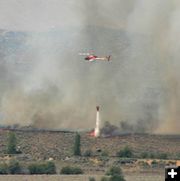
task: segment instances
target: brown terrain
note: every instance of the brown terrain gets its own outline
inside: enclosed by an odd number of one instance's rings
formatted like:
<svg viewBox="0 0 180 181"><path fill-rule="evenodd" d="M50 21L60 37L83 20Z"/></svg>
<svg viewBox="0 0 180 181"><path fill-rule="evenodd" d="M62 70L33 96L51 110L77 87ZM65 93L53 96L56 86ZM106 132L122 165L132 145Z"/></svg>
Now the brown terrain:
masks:
<svg viewBox="0 0 180 181"><path fill-rule="evenodd" d="M17 146L19 147L22 154L14 155L10 155L19 160L21 164L26 165L31 162L35 161L50 160L48 159L54 160L57 168L57 173L59 173L62 167L68 165L72 165L81 167L85 174L81 176L64 176L60 175L46 176L32 176L28 175L22 176L14 176L10 175L6 176L0 176L0 180L14 181L19 180L30 181L38 180L40 181L53 180L72 181L70 180L84 181L88 181L89 175L97 177L97 181L100 180L101 175L104 175L107 169L113 165L119 165L123 170L123 172L127 181L134 180L141 181L157 181L164 180L164 167L152 168L153 167L146 169L141 166L140 162L146 162L150 164L153 160L148 160L134 159L132 163L123 164L119 162L119 158L116 157L116 153L127 145L130 146L137 157L143 152L162 153L168 154L168 157L173 159L180 151L180 135L161 135L139 134L126 134L114 137L102 137L96 138L89 136L89 134L84 132L80 133L81 137L81 147L82 155L88 150L92 151L92 157L73 157L72 152L74 142L75 134L74 132L48 131L17 130L14 130L16 134L18 142ZM0 133L0 157L1 161L5 161L10 159L10 156L5 154L7 137L9 130L1 130ZM171 163L179 165L180 163L177 159ZM107 153L109 157L102 157L103 152ZM172 160L164 161L165 164Z"/></svg>
<svg viewBox="0 0 180 181"><path fill-rule="evenodd" d="M90 176L92 176L93 175L87 175L73 176L69 176L51 175L53 176L47 175L35 175L31 176L27 175L20 176L18 175L14 176L10 175L11 176L7 175L9 176L0 176L0 181L88 181ZM155 174L151 175L153 174L133 174L126 176L125 177L126 181L164 181L164 174L162 173L161 175ZM96 178L96 181L100 181L102 176L94 176L92 177Z"/></svg>
<svg viewBox="0 0 180 181"><path fill-rule="evenodd" d="M132 134L122 135L114 137L110 137L104 138L106 137L95 138L90 136L86 133L81 133L81 147L82 153L87 150L91 150L95 155L98 154L98 151L106 151L109 156L115 156L118 151L123 148L127 145L129 146L134 150L135 154L139 154L143 152L151 152L155 153L159 152L162 153L166 153L170 155L174 155L176 153L180 153L180 135L160 135L138 134ZM18 141L18 145L23 153L28 155L35 159L35 160L40 159L47 159L51 157L56 160L59 160L68 156L72 156L72 150L74 142L75 132L41 131L15 131L17 136ZM7 134L9 130L1 130L0 133L1 146L0 147L0 153L3 153L6 148Z"/></svg>

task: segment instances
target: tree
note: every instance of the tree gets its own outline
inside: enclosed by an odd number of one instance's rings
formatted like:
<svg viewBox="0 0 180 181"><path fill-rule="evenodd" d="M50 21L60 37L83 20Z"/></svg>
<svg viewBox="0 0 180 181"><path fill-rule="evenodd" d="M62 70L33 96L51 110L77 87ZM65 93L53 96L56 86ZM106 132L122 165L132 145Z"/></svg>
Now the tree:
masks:
<svg viewBox="0 0 180 181"><path fill-rule="evenodd" d="M116 166L112 166L107 172L106 175L110 176L108 179L108 181L125 181L121 168Z"/></svg>
<svg viewBox="0 0 180 181"><path fill-rule="evenodd" d="M133 152L131 148L127 146L125 147L123 148L125 149L120 150L117 154L117 156L122 157L128 158L132 158L133 156Z"/></svg>
<svg viewBox="0 0 180 181"><path fill-rule="evenodd" d="M63 174L69 175L76 174L83 174L83 170L80 168L78 167L66 166L62 168L60 173Z"/></svg>
<svg viewBox="0 0 180 181"><path fill-rule="evenodd" d="M21 168L18 161L14 160L11 160L8 166L9 173L12 174L19 174L21 172Z"/></svg>
<svg viewBox="0 0 180 181"><path fill-rule="evenodd" d="M125 181L124 177L121 175L114 175L110 177L109 181Z"/></svg>
<svg viewBox="0 0 180 181"><path fill-rule="evenodd" d="M46 173L49 174L55 174L56 172L56 167L54 163L55 162L49 161L48 161L46 165Z"/></svg>
<svg viewBox="0 0 180 181"><path fill-rule="evenodd" d="M114 166L112 166L106 173L106 175L112 176L113 175L122 175L122 171L120 167Z"/></svg>
<svg viewBox="0 0 180 181"><path fill-rule="evenodd" d="M89 181L95 181L97 180L93 177L89 177Z"/></svg>
<svg viewBox="0 0 180 181"><path fill-rule="evenodd" d="M92 151L90 150L86 150L83 155L83 156L87 157L91 157L92 155Z"/></svg>
<svg viewBox="0 0 180 181"><path fill-rule="evenodd" d="M16 147L17 141L16 136L14 132L9 132L8 136L7 151L8 154L16 154Z"/></svg>
<svg viewBox="0 0 180 181"><path fill-rule="evenodd" d="M53 162L47 161L49 162L41 163L34 163L29 165L28 167L30 174L55 174L56 172L56 167L54 163L55 162Z"/></svg>
<svg viewBox="0 0 180 181"><path fill-rule="evenodd" d="M8 165L5 163L1 163L0 166L0 174L8 174Z"/></svg>
<svg viewBox="0 0 180 181"><path fill-rule="evenodd" d="M101 179L101 181L109 181L111 179L109 177L103 176Z"/></svg>
<svg viewBox="0 0 180 181"><path fill-rule="evenodd" d="M81 152L80 145L81 147L80 142L80 135L77 133L76 133L74 147L74 155L79 156L81 155Z"/></svg>

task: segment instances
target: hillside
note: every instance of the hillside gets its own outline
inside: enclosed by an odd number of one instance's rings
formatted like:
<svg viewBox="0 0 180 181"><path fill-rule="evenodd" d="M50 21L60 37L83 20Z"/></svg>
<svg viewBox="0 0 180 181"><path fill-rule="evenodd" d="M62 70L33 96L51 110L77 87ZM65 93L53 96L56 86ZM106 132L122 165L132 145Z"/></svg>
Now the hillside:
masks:
<svg viewBox="0 0 180 181"><path fill-rule="evenodd" d="M118 151L123 148L127 145L132 148L136 156L140 155L142 152L163 153L167 153L171 159L173 157L178 153L180 153L180 135L159 135L137 134L130 134L113 137L103 138L102 137L98 138L91 137L86 133L81 133L81 142L82 154L87 150L92 150L93 155L97 155L104 151L108 153L110 157L111 156L115 156ZM27 154L31 158L36 159L34 160L41 159L49 159L50 157L56 160L62 159L72 155L72 147L73 147L75 132L41 131L22 131L18 130L20 131L15 131L17 136L19 146L23 154ZM0 130L0 138L1 142L0 153L3 153L6 147L6 142L8 130Z"/></svg>

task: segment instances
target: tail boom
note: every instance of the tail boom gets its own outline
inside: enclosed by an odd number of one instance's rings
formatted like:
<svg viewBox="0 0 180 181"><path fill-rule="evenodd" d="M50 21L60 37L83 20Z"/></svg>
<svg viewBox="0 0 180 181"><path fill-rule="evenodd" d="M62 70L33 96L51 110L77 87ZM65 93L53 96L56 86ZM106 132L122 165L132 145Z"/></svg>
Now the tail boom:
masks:
<svg viewBox="0 0 180 181"><path fill-rule="evenodd" d="M107 55L107 60L110 61L111 55L109 55L108 57Z"/></svg>

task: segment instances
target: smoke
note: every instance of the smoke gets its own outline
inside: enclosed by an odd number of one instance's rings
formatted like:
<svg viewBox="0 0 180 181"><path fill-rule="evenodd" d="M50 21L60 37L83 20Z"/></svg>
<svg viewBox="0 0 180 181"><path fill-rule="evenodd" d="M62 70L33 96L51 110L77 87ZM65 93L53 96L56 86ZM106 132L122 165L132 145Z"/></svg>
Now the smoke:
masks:
<svg viewBox="0 0 180 181"><path fill-rule="evenodd" d="M180 132L179 115L180 102L179 95L179 52L180 45L178 39L180 28L179 20L180 16L180 3L176 0L120 0L102 1L98 0L90 1L76 0L62 1L54 0L40 1L31 0L25 2L21 0L7 1L0 1L0 26L2 30L0 34L0 112L1 124L9 124L32 125L44 128L56 128L85 129L94 127L95 121L95 106L100 105L102 111L101 116L103 120L119 126L124 129L141 132L176 133ZM100 62L90 63L85 61L77 53L91 51L101 56L112 55L112 62Z"/></svg>

